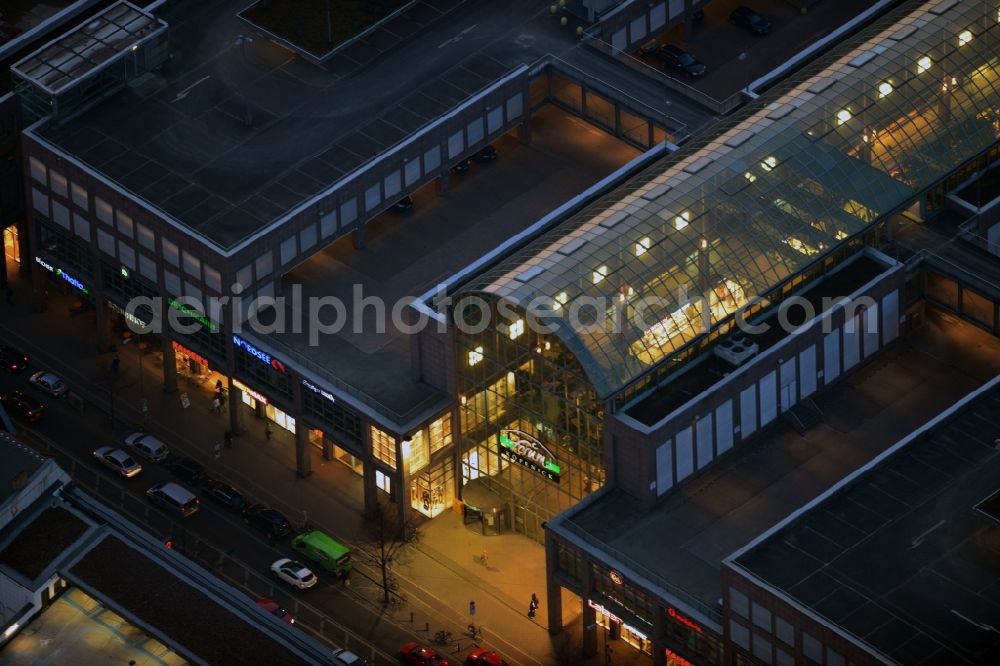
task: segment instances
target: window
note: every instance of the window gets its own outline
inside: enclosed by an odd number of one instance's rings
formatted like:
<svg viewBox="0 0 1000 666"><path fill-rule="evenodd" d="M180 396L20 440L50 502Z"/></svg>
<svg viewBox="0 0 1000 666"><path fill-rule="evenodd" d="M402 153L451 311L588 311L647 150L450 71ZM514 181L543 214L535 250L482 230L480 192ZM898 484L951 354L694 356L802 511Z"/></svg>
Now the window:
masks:
<svg viewBox="0 0 1000 666"><path fill-rule="evenodd" d="M283 266L291 262L297 256L297 243L296 238L294 235L283 241L280 246L281 264Z"/></svg>
<svg viewBox="0 0 1000 666"><path fill-rule="evenodd" d="M109 225L113 225L113 209L110 204L99 197L95 197L94 201L97 218L101 221Z"/></svg>
<svg viewBox="0 0 1000 666"><path fill-rule="evenodd" d="M198 258L187 251L182 251L184 272L188 275L197 279L201 279L201 263Z"/></svg>
<svg viewBox="0 0 1000 666"><path fill-rule="evenodd" d="M376 207L377 207L381 200L381 189L380 184L376 183L370 187L365 191L365 211L371 211Z"/></svg>
<svg viewBox="0 0 1000 666"><path fill-rule="evenodd" d="M71 188L73 204L85 210L89 210L87 190L77 183L72 183Z"/></svg>
<svg viewBox="0 0 1000 666"><path fill-rule="evenodd" d="M205 309L203 295L199 287L189 281L184 281L185 292L185 296L192 298L196 301L203 304L200 308Z"/></svg>
<svg viewBox="0 0 1000 666"><path fill-rule="evenodd" d="M134 227L132 218L121 211L117 209L116 214L118 232L130 239L134 237Z"/></svg>
<svg viewBox="0 0 1000 666"><path fill-rule="evenodd" d="M752 605L752 619L754 624L770 633L771 631L771 614L769 610L755 602Z"/></svg>
<svg viewBox="0 0 1000 666"><path fill-rule="evenodd" d="M374 426L370 426L372 453L373 457L385 463L393 469L396 469L396 449L395 438Z"/></svg>
<svg viewBox="0 0 1000 666"><path fill-rule="evenodd" d="M253 282L253 276L252 274L253 268L252 264L248 264L239 270L236 275L236 282L240 284L244 288L249 287Z"/></svg>
<svg viewBox="0 0 1000 666"><path fill-rule="evenodd" d="M400 193L402 187L401 182L401 176L400 171L397 170L386 176L383 180L383 187L386 199L388 199L395 196Z"/></svg>
<svg viewBox="0 0 1000 666"><path fill-rule="evenodd" d="M558 569L569 577L579 582L582 581L583 571L582 556L579 550L568 545L561 541L557 541L556 545L557 549Z"/></svg>
<svg viewBox="0 0 1000 666"><path fill-rule="evenodd" d="M448 156L450 160L461 154L465 147L464 140L464 136L462 131L458 131L449 137L448 142Z"/></svg>
<svg viewBox="0 0 1000 666"><path fill-rule="evenodd" d="M206 285L209 289L217 292L221 292L221 277L220 272L206 264L203 266L204 272L204 280Z"/></svg>
<svg viewBox="0 0 1000 666"><path fill-rule="evenodd" d="M168 270L164 270L164 285L167 292L171 296L181 296L181 284L179 276L175 273Z"/></svg>
<svg viewBox="0 0 1000 666"><path fill-rule="evenodd" d="M65 176L54 170L50 170L50 188L53 193L65 198L68 197L68 182Z"/></svg>
<svg viewBox="0 0 1000 666"><path fill-rule="evenodd" d="M153 231L148 227L140 223L136 224L139 243L147 249L155 252L155 237Z"/></svg>
<svg viewBox="0 0 1000 666"><path fill-rule="evenodd" d="M102 229L98 229L97 232L98 246L101 251L113 257L116 257L115 241L113 236Z"/></svg>
<svg viewBox="0 0 1000 666"><path fill-rule="evenodd" d="M778 639L791 646L795 646L795 638L794 629L792 625L779 616L775 615L775 634Z"/></svg>
<svg viewBox="0 0 1000 666"><path fill-rule="evenodd" d="M749 619L749 604L748 597L737 589L730 587L729 592L729 597L730 607L733 612L745 618Z"/></svg>
<svg viewBox="0 0 1000 666"><path fill-rule="evenodd" d="M32 187L32 201L33 209L47 217L49 216L49 198L39 189Z"/></svg>
<svg viewBox="0 0 1000 666"><path fill-rule="evenodd" d="M46 175L47 169L43 162L34 157L29 157L30 168L30 172L33 179L43 184L46 184Z"/></svg>
<svg viewBox="0 0 1000 666"><path fill-rule="evenodd" d="M64 205L53 199L51 216L53 221L68 230L70 229L70 218L68 208Z"/></svg>
<svg viewBox="0 0 1000 666"><path fill-rule="evenodd" d="M752 654L766 664L770 664L773 663L772 656L772 646L770 641L760 634L753 633Z"/></svg>
<svg viewBox="0 0 1000 666"><path fill-rule="evenodd" d="M802 632L803 646L803 654L808 658L817 663L823 663L822 645L818 640L807 632Z"/></svg>
<svg viewBox="0 0 1000 666"><path fill-rule="evenodd" d="M356 199L352 198L352 199L344 203L340 207L340 227L342 228L352 223L357 219L358 211Z"/></svg>
<svg viewBox="0 0 1000 666"><path fill-rule="evenodd" d="M482 141L484 137L484 122L482 118L478 118L467 124L467 134L469 145L474 145Z"/></svg>
<svg viewBox="0 0 1000 666"><path fill-rule="evenodd" d="M730 621L730 637L732 642L746 650L750 650L750 632L748 628L732 619Z"/></svg>
<svg viewBox="0 0 1000 666"><path fill-rule="evenodd" d="M451 415L449 412L429 425L430 454L434 454L452 443L452 432Z"/></svg>
<svg viewBox="0 0 1000 666"><path fill-rule="evenodd" d="M439 168L441 163L440 154L440 147L435 146L424 153L423 157L424 169L425 174L433 171Z"/></svg>
<svg viewBox="0 0 1000 666"><path fill-rule="evenodd" d="M155 283L157 282L157 270L155 261L144 254L140 253L139 256L139 271L144 277Z"/></svg>
<svg viewBox="0 0 1000 666"><path fill-rule="evenodd" d="M413 474L418 472L426 466L429 462L429 450L427 441L422 430L417 430L410 439L402 441L404 461L406 459L408 472Z"/></svg>
<svg viewBox="0 0 1000 666"><path fill-rule="evenodd" d="M412 185L418 181L421 175L420 159L414 159L405 164L404 170L404 175L405 185L408 187Z"/></svg>
<svg viewBox="0 0 1000 666"><path fill-rule="evenodd" d="M325 239L332 235L337 230L337 215L335 210L322 215L320 219L320 229L321 237Z"/></svg>
<svg viewBox="0 0 1000 666"><path fill-rule="evenodd" d="M827 666L845 666L845 658L837 652L828 647L826 649L826 662Z"/></svg>
<svg viewBox="0 0 1000 666"><path fill-rule="evenodd" d="M73 222L74 232L88 243L90 242L90 225L88 220L74 211L73 216Z"/></svg>
<svg viewBox="0 0 1000 666"><path fill-rule="evenodd" d="M271 251L267 251L256 259L256 276L259 281L271 275L273 268L273 254Z"/></svg>
<svg viewBox="0 0 1000 666"><path fill-rule="evenodd" d="M310 224L299 232L299 242L300 252L306 252L312 248L317 242L317 225L313 224Z"/></svg>
<svg viewBox="0 0 1000 666"><path fill-rule="evenodd" d="M522 94L518 93L509 99L506 103L507 120L508 122L521 116L523 111L523 103Z"/></svg>
<svg viewBox="0 0 1000 666"><path fill-rule="evenodd" d="M375 476L376 478L376 486L381 490L391 495L391 477L380 470L376 470Z"/></svg>
<svg viewBox="0 0 1000 666"><path fill-rule="evenodd" d="M130 246L122 241L118 241L119 258L122 264L126 267L133 270L136 268L135 257L135 250Z"/></svg>
<svg viewBox="0 0 1000 666"><path fill-rule="evenodd" d="M162 253L165 259L171 264L178 267L180 266L179 253L178 246L166 238L162 238Z"/></svg>

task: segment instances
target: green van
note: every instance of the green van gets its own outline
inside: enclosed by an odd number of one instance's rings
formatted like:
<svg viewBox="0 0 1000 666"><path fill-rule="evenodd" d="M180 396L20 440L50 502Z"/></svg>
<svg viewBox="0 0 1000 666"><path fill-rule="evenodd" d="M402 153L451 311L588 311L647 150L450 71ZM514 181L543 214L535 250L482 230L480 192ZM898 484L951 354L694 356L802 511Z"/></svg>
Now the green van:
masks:
<svg viewBox="0 0 1000 666"><path fill-rule="evenodd" d="M326 571L339 576L347 576L352 567L352 561L349 549L321 531L315 530L295 536L290 545L305 557L317 563Z"/></svg>

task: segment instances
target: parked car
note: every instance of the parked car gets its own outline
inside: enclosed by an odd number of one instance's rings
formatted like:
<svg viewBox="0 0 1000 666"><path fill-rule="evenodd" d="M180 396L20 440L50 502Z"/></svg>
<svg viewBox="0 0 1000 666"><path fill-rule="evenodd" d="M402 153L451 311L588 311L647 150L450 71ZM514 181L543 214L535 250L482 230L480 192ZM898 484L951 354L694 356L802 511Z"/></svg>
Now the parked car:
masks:
<svg viewBox="0 0 1000 666"><path fill-rule="evenodd" d="M498 154L494 146L491 143L476 153L476 157L477 161L485 163L494 161L498 158Z"/></svg>
<svg viewBox="0 0 1000 666"><path fill-rule="evenodd" d="M301 590L307 589L315 586L318 581L317 577L309 569L299 562L287 558L283 558L274 562L270 568L273 576Z"/></svg>
<svg viewBox="0 0 1000 666"><path fill-rule="evenodd" d="M0 345L0 366L11 373L15 373L23 371L27 366L29 362L29 357L25 354L6 345Z"/></svg>
<svg viewBox="0 0 1000 666"><path fill-rule="evenodd" d="M678 47L667 44L659 47L656 52L656 57L668 67L692 77L699 77L704 75L706 71L706 66L691 55Z"/></svg>
<svg viewBox="0 0 1000 666"><path fill-rule="evenodd" d="M167 447L160 441L154 437L139 432L135 432L126 437L124 441L126 448L134 454L154 462L160 462L166 459L169 454Z"/></svg>
<svg viewBox="0 0 1000 666"><path fill-rule="evenodd" d="M10 416L16 418L33 423L41 419L45 410L45 405L38 399L19 390L15 390L0 397L0 402Z"/></svg>
<svg viewBox="0 0 1000 666"><path fill-rule="evenodd" d="M393 206L393 210L400 212L405 212L411 210L413 207L413 202L411 196L406 196L396 202Z"/></svg>
<svg viewBox="0 0 1000 666"><path fill-rule="evenodd" d="M507 662L497 653L481 647L476 647L467 655L466 662L467 666L508 666Z"/></svg>
<svg viewBox="0 0 1000 666"><path fill-rule="evenodd" d="M471 167L471 160L467 159L464 159L452 167L452 171L456 173L464 173L469 171Z"/></svg>
<svg viewBox="0 0 1000 666"><path fill-rule="evenodd" d="M255 504L246 508L243 513L245 522L250 525L264 532L269 538L274 539L285 536L291 532L290 522L283 514L262 504Z"/></svg>
<svg viewBox="0 0 1000 666"><path fill-rule="evenodd" d="M198 511L200 503L199 498L190 490L179 484L172 482L168 482L153 486L147 490L147 496L150 501L171 513L178 513L183 517L187 517Z"/></svg>
<svg viewBox="0 0 1000 666"><path fill-rule="evenodd" d="M166 460L165 465L170 472L178 478L193 485L200 485L208 479L207 473L202 465L196 461L190 458L182 456L171 456Z"/></svg>
<svg viewBox="0 0 1000 666"><path fill-rule="evenodd" d="M333 650L333 655L336 659L336 663L346 666L367 666L367 662L356 654L343 648Z"/></svg>
<svg viewBox="0 0 1000 666"><path fill-rule="evenodd" d="M29 377L29 382L37 388L55 397L61 397L69 391L68 385L59 377L53 373L42 371L38 371Z"/></svg>
<svg viewBox="0 0 1000 666"><path fill-rule="evenodd" d="M142 472L142 466L137 462L125 451L121 449L108 446L97 448L93 453L94 458L101 464L126 478L131 478Z"/></svg>
<svg viewBox="0 0 1000 666"><path fill-rule="evenodd" d="M263 597L257 600L257 605L267 612L279 618L288 624L295 624L295 619L293 615L283 608L276 602L270 599Z"/></svg>
<svg viewBox="0 0 1000 666"><path fill-rule="evenodd" d="M233 487L220 481L213 479L208 479L205 484L204 493L208 498L212 499L231 511L242 512L246 505L244 497Z"/></svg>
<svg viewBox="0 0 1000 666"><path fill-rule="evenodd" d="M742 27L756 35L761 36L767 35L771 30L771 24L758 13L746 6L738 6L730 15L730 21L735 24Z"/></svg>
<svg viewBox="0 0 1000 666"><path fill-rule="evenodd" d="M411 666L447 666L447 660L438 654L434 649L420 644L416 642L408 642L401 647L400 652L400 657L403 662Z"/></svg>

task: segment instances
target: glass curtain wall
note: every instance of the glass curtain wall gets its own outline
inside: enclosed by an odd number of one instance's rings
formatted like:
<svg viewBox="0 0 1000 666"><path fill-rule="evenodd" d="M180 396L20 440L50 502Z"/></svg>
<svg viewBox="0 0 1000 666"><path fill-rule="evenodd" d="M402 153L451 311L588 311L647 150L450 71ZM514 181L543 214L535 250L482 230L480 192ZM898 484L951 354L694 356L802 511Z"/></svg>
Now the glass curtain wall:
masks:
<svg viewBox="0 0 1000 666"><path fill-rule="evenodd" d="M602 432L603 406L577 361L554 335L542 336L527 329L523 318L507 320L499 316L495 302L488 305L492 324L479 333L457 332L462 486L474 479L484 479L484 484L510 504L513 529L541 542L544 538L540 523L571 506L604 484L604 464L602 458ZM483 325L477 314L476 319L466 318L466 329Z"/></svg>

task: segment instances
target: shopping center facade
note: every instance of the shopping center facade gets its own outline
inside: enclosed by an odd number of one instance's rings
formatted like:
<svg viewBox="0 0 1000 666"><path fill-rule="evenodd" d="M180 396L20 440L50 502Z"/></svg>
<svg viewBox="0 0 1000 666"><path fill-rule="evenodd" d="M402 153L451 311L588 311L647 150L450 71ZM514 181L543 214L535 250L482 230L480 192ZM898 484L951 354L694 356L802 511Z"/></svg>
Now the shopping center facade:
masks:
<svg viewBox="0 0 1000 666"><path fill-rule="evenodd" d="M404 145L407 155L362 170L271 220L254 219L250 236L235 220L258 213L191 191L188 210L169 213L150 204L155 188L139 195L89 162L100 152L73 118L80 82L50 82L43 56L14 66L30 125L21 135L29 223L21 254L29 258L36 290L64 289L94 304L102 349L110 347L114 325L186 314L189 333L166 330L155 338L169 391L176 390L178 372L227 386L232 430L252 427L257 416L295 433L298 472L309 475L314 445L364 476L366 507L383 491L394 497L402 518L410 507L431 518L466 501L465 514L486 534L513 530L547 545L549 626L562 626L562 588L580 598L586 649L595 650L598 625L619 633L659 663L730 663L718 609L712 602L680 596L659 576L638 570L567 523L614 491L649 511L787 413L803 420L802 403L892 343L906 324L908 273L900 261L879 251L900 223L918 223L941 208L947 191L995 162L998 136L998 10L994 2L907 3L682 148L651 119L628 139L648 152L564 215L541 221L422 297L406 313L430 324L411 337L407 387L391 406L337 378L337 370L312 361L310 350L191 306L211 296L282 296L281 275L342 235L364 245L364 223L419 186L432 182L446 191L450 167L506 133L530 140L530 114L553 93L548 70L522 68L496 81L475 104L460 109L435 131ZM108 88L85 87L100 96L163 62L161 19L136 10L115 17L113 56L98 73ZM70 91L68 116L31 116ZM216 205L217 227L178 223L177 217L199 218ZM155 299L156 311L128 306L137 297ZM167 176L160 183L188 186ZM71 33L64 48L81 41Z"/></svg>

